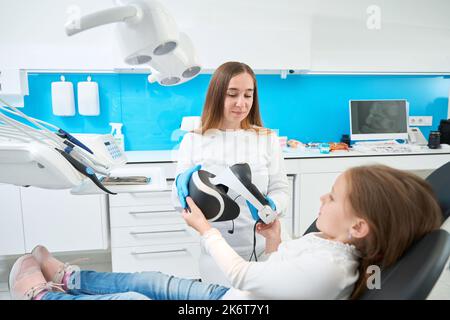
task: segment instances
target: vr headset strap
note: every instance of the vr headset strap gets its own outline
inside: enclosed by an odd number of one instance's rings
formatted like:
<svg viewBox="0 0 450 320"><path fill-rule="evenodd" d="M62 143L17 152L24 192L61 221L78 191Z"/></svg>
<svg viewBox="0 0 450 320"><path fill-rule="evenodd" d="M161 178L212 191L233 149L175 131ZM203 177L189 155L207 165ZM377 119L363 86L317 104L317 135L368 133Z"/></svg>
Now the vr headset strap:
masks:
<svg viewBox="0 0 450 320"><path fill-rule="evenodd" d="M276 213L272 210L268 204L263 204L256 198L254 194L250 192L248 188L242 183L231 170L230 168L226 168L222 173L218 175L214 178L210 179L211 183L216 184L222 184L228 187L234 191L239 194L253 205L258 211L259 216L264 223L269 223L276 219ZM256 186L255 188L251 188L257 190Z"/></svg>

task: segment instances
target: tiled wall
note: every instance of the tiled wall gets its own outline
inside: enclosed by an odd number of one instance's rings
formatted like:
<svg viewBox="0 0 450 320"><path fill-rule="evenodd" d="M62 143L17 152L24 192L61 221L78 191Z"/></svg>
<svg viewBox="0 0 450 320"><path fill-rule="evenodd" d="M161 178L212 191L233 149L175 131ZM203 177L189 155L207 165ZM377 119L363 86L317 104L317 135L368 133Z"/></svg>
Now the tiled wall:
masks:
<svg viewBox="0 0 450 320"><path fill-rule="evenodd" d="M305 142L318 141L338 141L343 133L349 133L348 100L353 99L407 99L410 103L410 115L422 115L433 116L433 127L421 127L426 138L431 129L437 129L440 119L447 118L448 98L450 83L450 78L441 76L393 75L292 75L283 80L277 75L257 75L259 93L263 119L265 126L279 130L279 134ZM61 74L34 74L29 74L29 96L26 95L24 113L54 124L72 133L106 133L110 131L109 122L123 122L126 150L157 150L172 149L178 142L179 135L176 130L179 126L183 116L200 115L209 81L211 75L201 75L191 81L178 86L166 87L149 83L145 74L64 74L66 81L73 82L76 96L76 82L85 81L88 75L99 84L100 100L100 115L92 117L76 115L71 117L53 116L51 104L51 82L59 80Z"/></svg>

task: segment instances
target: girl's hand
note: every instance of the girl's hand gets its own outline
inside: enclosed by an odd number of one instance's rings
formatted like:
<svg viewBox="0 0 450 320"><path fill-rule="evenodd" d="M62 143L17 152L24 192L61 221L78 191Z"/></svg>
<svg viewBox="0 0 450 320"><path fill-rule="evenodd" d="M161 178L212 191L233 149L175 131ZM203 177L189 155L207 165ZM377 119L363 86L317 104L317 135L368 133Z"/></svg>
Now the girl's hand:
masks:
<svg viewBox="0 0 450 320"><path fill-rule="evenodd" d="M187 204L190 209L190 213L187 208L183 210L182 216L186 223L197 231L202 235L211 228L210 224L207 220L202 212L194 202L191 197L187 197L186 200Z"/></svg>
<svg viewBox="0 0 450 320"><path fill-rule="evenodd" d="M257 223L256 228L257 233L260 234L268 240L277 240L281 239L281 225L278 219L275 219L272 223L268 224L265 224L261 222Z"/></svg>

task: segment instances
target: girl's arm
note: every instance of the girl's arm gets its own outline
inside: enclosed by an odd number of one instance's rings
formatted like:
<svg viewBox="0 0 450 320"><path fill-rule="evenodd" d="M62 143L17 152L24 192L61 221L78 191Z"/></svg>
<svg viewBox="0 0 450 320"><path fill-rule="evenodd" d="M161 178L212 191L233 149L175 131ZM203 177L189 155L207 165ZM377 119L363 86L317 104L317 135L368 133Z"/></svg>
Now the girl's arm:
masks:
<svg viewBox="0 0 450 320"><path fill-rule="evenodd" d="M259 262L248 262L238 255L228 244L217 229L211 228L202 235L202 244L228 279L234 288L251 292L255 297L263 299L334 299L340 295L345 281L345 274L337 264L330 260L328 256L323 256L312 251L300 257L294 258L276 258L272 255L267 261Z"/></svg>
<svg viewBox="0 0 450 320"><path fill-rule="evenodd" d="M257 297L271 299L334 299L340 292L343 275L339 266L329 260L328 256L318 255L312 252L302 257L297 257L295 261L284 258L272 259L262 262L250 262L245 260L235 252L225 240L217 229L211 227L201 211L195 204L189 196L186 199L190 209L183 212L183 217L189 225L198 231L202 236L202 244L228 279L234 288L249 291Z"/></svg>

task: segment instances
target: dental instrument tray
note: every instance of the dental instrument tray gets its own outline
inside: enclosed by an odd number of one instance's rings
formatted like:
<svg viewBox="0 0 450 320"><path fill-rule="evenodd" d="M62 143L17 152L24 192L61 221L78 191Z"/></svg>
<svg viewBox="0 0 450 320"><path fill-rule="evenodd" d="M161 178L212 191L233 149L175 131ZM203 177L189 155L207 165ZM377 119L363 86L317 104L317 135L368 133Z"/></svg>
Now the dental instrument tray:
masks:
<svg viewBox="0 0 450 320"><path fill-rule="evenodd" d="M124 165L124 166L111 170L109 175L98 179L102 181L106 179L113 181L119 182L121 183L111 184L106 187L113 192L120 194L121 193L141 193L159 191L167 191L171 189L168 184L163 168L159 167L145 167L129 165ZM99 189L91 180L88 180L78 186L71 189L71 194L81 195L92 194L100 194L105 193L104 191Z"/></svg>
<svg viewBox="0 0 450 320"><path fill-rule="evenodd" d="M105 185L146 185L150 183L151 181L151 177L139 176L124 176L120 177L105 177L101 179L101 182Z"/></svg>

